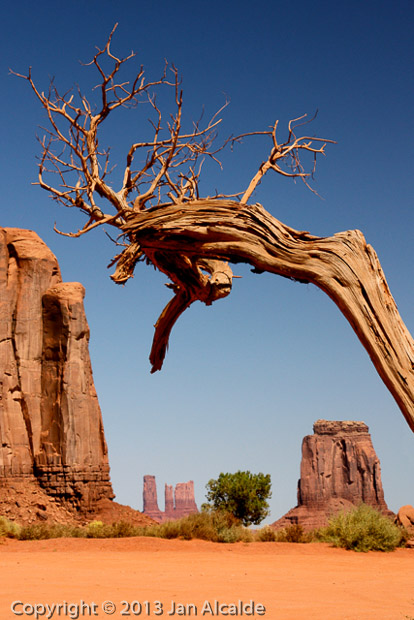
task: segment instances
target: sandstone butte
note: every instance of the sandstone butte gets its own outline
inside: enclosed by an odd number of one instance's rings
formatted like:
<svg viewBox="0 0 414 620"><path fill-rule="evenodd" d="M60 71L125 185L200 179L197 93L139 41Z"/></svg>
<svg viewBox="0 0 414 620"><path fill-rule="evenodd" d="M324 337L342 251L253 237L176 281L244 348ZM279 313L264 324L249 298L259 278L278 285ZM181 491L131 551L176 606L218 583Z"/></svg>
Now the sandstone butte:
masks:
<svg viewBox="0 0 414 620"><path fill-rule="evenodd" d="M143 514L147 515L159 523L170 520L174 520L199 512L195 502L194 491L194 482L191 480L185 483L178 483L173 491L172 485L165 485L165 509L163 513L159 508L158 504L156 482L155 476L145 474L143 488Z"/></svg>
<svg viewBox="0 0 414 620"><path fill-rule="evenodd" d="M97 515L100 511L116 519L118 512L136 522L140 513L111 501L114 497L110 480L108 457L101 412L93 380L89 351L89 329L83 306L84 288L80 283L63 283L57 259L34 231L3 227L0 231L0 513L23 522L50 519L56 521L70 521L74 515Z"/></svg>
<svg viewBox="0 0 414 620"><path fill-rule="evenodd" d="M386 504L381 480L380 462L374 449L368 427L365 423L357 421L339 421L317 420L313 426L314 434L305 436L302 443L302 456L297 496L298 504L271 526L278 529L293 524L300 524L307 530L325 526L329 518L341 510L348 509L363 502L379 510L385 514L392 515Z"/></svg>

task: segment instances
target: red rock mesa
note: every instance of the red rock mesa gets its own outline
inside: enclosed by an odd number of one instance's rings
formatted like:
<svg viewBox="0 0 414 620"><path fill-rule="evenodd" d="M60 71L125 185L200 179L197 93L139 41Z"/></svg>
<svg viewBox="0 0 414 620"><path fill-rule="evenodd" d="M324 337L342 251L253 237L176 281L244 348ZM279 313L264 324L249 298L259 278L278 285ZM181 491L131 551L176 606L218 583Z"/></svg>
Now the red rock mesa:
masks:
<svg viewBox="0 0 414 620"><path fill-rule="evenodd" d="M385 513L389 513L384 497L381 479L380 463L373 446L367 425L363 422L318 420L314 425L314 434L306 436L303 440L300 479L298 483L298 505L271 526L279 528L298 523L306 529L310 529L326 525L329 517L342 509L348 508L363 502L376 508Z"/></svg>
<svg viewBox="0 0 414 620"><path fill-rule="evenodd" d="M174 494L172 485L165 485L165 511L163 512L158 508L156 481L154 476L144 475L143 498L143 513L160 523L170 520L175 520L198 511L194 496L194 482L190 481L186 483L178 483L175 487Z"/></svg>

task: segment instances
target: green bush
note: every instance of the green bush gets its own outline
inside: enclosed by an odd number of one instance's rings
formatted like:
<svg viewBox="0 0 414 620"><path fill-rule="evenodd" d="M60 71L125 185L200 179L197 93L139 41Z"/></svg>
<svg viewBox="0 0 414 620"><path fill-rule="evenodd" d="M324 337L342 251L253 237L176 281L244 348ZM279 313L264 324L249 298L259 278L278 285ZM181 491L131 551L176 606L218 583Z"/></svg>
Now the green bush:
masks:
<svg viewBox="0 0 414 620"><path fill-rule="evenodd" d="M259 524L264 518L270 514L268 500L271 496L271 478L269 474L265 475L263 473L253 474L249 471L238 471L235 473L221 473L217 479L211 479L206 486L208 491L207 495L207 499L209 503L203 504L202 508L220 510L234 515L242 525L247 526L253 524Z"/></svg>
<svg viewBox="0 0 414 620"><path fill-rule="evenodd" d="M20 526L11 521L5 517L0 516L0 538L6 537L11 538L18 538L20 530Z"/></svg>
<svg viewBox="0 0 414 620"><path fill-rule="evenodd" d="M342 512L330 519L328 526L320 530L317 534L317 538L324 541L331 542L334 546L356 551L365 552L372 550L385 551L392 551L403 542L403 534L400 528L396 525L388 518L373 508L365 504L362 504L354 509L346 512Z"/></svg>

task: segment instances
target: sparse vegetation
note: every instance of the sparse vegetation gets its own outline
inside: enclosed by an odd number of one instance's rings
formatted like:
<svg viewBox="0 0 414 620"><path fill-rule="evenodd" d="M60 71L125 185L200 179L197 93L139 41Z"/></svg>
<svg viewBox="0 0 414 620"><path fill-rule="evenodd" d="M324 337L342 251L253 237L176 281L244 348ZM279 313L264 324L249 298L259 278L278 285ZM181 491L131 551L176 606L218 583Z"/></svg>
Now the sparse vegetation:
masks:
<svg viewBox="0 0 414 620"><path fill-rule="evenodd" d="M22 540L41 540L64 537L89 538L119 538L139 536L145 536L169 539L178 538L186 540L197 539L207 540L215 542L252 542L253 534L238 521L232 514L221 511L209 510L193 514L178 520L150 526L136 526L124 521L111 524L106 524L101 521L93 521L84 527L59 524L38 523L24 526L20 526L0 516L0 537L12 537Z"/></svg>
<svg viewBox="0 0 414 620"><path fill-rule="evenodd" d="M294 524L282 529L278 534L277 542L302 543L307 543L311 542L312 538L312 533L306 532L300 524Z"/></svg>
<svg viewBox="0 0 414 620"><path fill-rule="evenodd" d="M16 524L5 517L0 516L0 538L8 537L9 538L18 538L21 527Z"/></svg>
<svg viewBox="0 0 414 620"><path fill-rule="evenodd" d="M385 551L391 551L405 542L404 532L388 518L373 508L365 504L362 504L356 508L347 512L341 512L330 520L328 526L317 533L316 538L321 541L331 542L334 546L356 551L365 552L372 550Z"/></svg>
<svg viewBox="0 0 414 620"><path fill-rule="evenodd" d="M74 526L65 524L56 524L36 523L20 527L17 537L20 540L42 540L56 538L79 538L85 536L84 528Z"/></svg>
<svg viewBox="0 0 414 620"><path fill-rule="evenodd" d="M260 542L276 542L277 540L277 536L278 532L268 526L266 526L256 531L255 536L255 541Z"/></svg>
<svg viewBox="0 0 414 620"><path fill-rule="evenodd" d="M310 532L305 532L302 526L298 524L294 524L284 528L275 530L268 526L265 527L257 531L255 535L255 541L260 542L278 542L301 543L310 543L313 539L313 534Z"/></svg>
<svg viewBox="0 0 414 620"><path fill-rule="evenodd" d="M42 523L20 526L4 517L0 517L0 538L10 537L20 540L40 540L65 537L88 538L119 538L143 536L170 539L190 540L195 539L224 543L247 542L282 542L295 543L328 542L335 546L356 551L392 551L398 546L403 546L409 537L408 533L372 507L362 504L353 510L339 514L331 519L328 526L312 532L306 532L300 524L295 524L279 530L266 526L254 532L245 527L233 514L225 511L208 508L199 513L192 514L179 520L146 526L136 526L124 521L108 524L98 521L93 521L84 527L71 525Z"/></svg>
<svg viewBox="0 0 414 620"><path fill-rule="evenodd" d="M246 528L241 525L239 521L230 513L218 510L209 509L211 510L204 510L200 513L193 514L176 521L171 521L155 526L150 526L144 529L144 535L165 538L181 538L186 540L195 539L209 540L215 542L225 542L230 543L243 541L244 542L251 542L253 539L253 534Z"/></svg>

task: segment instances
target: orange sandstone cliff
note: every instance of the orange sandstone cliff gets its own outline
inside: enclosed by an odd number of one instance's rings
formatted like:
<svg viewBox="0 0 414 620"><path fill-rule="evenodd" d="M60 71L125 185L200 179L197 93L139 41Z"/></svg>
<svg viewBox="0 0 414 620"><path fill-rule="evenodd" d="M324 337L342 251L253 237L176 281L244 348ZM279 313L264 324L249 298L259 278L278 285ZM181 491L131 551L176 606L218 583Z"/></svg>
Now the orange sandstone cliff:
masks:
<svg viewBox="0 0 414 620"><path fill-rule="evenodd" d="M19 502L18 495L23 483L39 498L40 512L46 509L41 492L70 508L83 512L92 511L99 500L114 498L110 480L108 458L101 413L94 385L88 347L89 331L83 305L84 289L80 283L63 283L57 259L34 231L6 228L0 230L0 499L5 500L5 495L16 492L15 507L18 514Z"/></svg>

